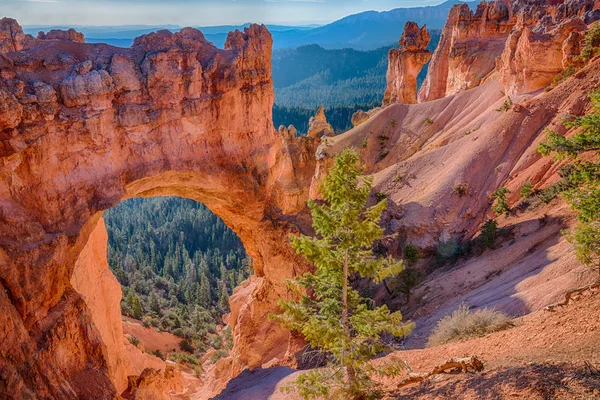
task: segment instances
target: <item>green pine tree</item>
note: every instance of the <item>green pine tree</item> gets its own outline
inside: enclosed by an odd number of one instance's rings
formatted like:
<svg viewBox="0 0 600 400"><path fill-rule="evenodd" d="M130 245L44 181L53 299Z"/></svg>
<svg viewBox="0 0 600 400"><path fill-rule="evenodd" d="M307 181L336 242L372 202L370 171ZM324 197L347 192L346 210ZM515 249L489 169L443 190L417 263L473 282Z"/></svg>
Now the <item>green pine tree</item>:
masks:
<svg viewBox="0 0 600 400"><path fill-rule="evenodd" d="M141 319L142 318L144 314L142 304L140 299L138 295L137 294L133 296L133 298L131 308L133 318L137 319Z"/></svg>
<svg viewBox="0 0 600 400"><path fill-rule="evenodd" d="M553 155L556 160L567 161L561 169L561 175L563 179L565 188L562 195L577 213L579 224L566 236L574 245L578 260L596 271L600 283L600 162L597 154L600 149L600 89L590 95L592 111L581 117L573 118L565 124L567 128L577 129L576 134L568 138L553 131L549 131L545 142L539 145L538 150L544 156Z"/></svg>
<svg viewBox="0 0 600 400"><path fill-rule="evenodd" d="M383 236L383 230L379 225L381 215L387 206L387 200L383 200L372 207L366 207L371 190L372 178L362 176L363 170L356 152L348 149L337 156L334 164L320 188L325 201L321 204L309 200L316 237L302 235L291 239L292 245L296 251L314 265L314 270L288 283L300 299L281 303L282 314L272 317L290 329L301 333L312 347L327 354L332 369L316 369L299 377L295 385L299 394L305 398L325 397L329 398L360 399L378 392L372 378L374 374L396 371L395 366L376 368L369 361L377 354L386 349L380 337L385 333L400 337L410 334L414 324L402 322L401 312L390 312L387 306L375 307L349 285L349 276L354 275L371 278L378 283L389 277L399 274L404 269L403 262L389 258L377 258L372 251L373 242Z"/></svg>

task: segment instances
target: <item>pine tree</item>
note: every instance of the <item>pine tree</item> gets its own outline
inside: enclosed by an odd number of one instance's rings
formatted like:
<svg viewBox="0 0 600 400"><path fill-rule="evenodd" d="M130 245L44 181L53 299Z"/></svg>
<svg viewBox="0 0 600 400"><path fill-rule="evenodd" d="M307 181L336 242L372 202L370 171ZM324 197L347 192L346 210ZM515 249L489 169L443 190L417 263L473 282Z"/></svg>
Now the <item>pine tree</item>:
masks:
<svg viewBox="0 0 600 400"><path fill-rule="evenodd" d="M139 297L137 294L133 296L132 305L131 304L132 314L133 318L137 319L141 319L142 318L144 314L142 305Z"/></svg>
<svg viewBox="0 0 600 400"><path fill-rule="evenodd" d="M381 215L388 205L385 199L370 208L366 207L371 190L372 178L362 176L363 169L356 151L348 149L337 156L334 164L320 188L325 201L321 204L309 200L316 237L302 236L291 238L292 247L314 265L314 270L288 283L298 293L300 301L281 302L282 314L272 317L290 329L301 333L312 347L327 354L333 370L314 370L301 376L296 383L299 394L306 398L323 396L329 398L362 398L369 393L376 393L376 386L370 377L385 371L376 368L369 362L373 356L386 349L380 338L385 332L401 338L411 333L413 324L402 322L401 312L391 313L387 306L374 307L349 285L349 277L354 274L373 279L378 283L389 277L399 274L404 268L402 262L391 258L376 258L372 250L373 242L383 236L383 230L379 225Z"/></svg>
<svg viewBox="0 0 600 400"><path fill-rule="evenodd" d="M157 317L161 315L161 308L160 303L156 294L155 291L152 291L149 297L149 307L152 312L156 313Z"/></svg>
<svg viewBox="0 0 600 400"><path fill-rule="evenodd" d="M576 212L580 223L567 235L567 239L574 244L577 258L583 264L588 266L596 271L600 283L600 164L597 153L600 148L600 89L590 95L592 111L586 115L572 119L566 123L566 127L577 129L577 133L569 138L552 131L548 131L547 140L538 147L538 151L544 156L553 155L556 160L568 161L561 169L562 185L565 189L562 194Z"/></svg>

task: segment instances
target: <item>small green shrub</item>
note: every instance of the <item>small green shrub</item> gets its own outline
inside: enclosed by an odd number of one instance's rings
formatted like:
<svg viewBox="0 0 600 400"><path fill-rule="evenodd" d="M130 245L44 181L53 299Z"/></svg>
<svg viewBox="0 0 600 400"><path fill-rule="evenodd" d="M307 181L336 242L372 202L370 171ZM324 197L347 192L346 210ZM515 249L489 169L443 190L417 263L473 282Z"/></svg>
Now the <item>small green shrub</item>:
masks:
<svg viewBox="0 0 600 400"><path fill-rule="evenodd" d="M375 194L375 196L378 202L382 201L382 200L386 199L386 194L381 192L379 192Z"/></svg>
<svg viewBox="0 0 600 400"><path fill-rule="evenodd" d="M185 352L190 353L194 353L195 350L191 342L187 339L186 340L182 340L179 344L180 349Z"/></svg>
<svg viewBox="0 0 600 400"><path fill-rule="evenodd" d="M446 241L442 241L438 242L437 249L437 254L436 254L438 262L442 264L454 262L458 257L461 253L461 248L456 239L450 239Z"/></svg>
<svg viewBox="0 0 600 400"><path fill-rule="evenodd" d="M426 117L425 122L424 120L424 125L427 126L429 126L433 124L433 120L429 117Z"/></svg>
<svg viewBox="0 0 600 400"><path fill-rule="evenodd" d="M213 364L217 362L220 359L224 357L228 356L228 352L225 350L217 350L212 354L210 359Z"/></svg>
<svg viewBox="0 0 600 400"><path fill-rule="evenodd" d="M128 339L131 344L137 347L138 347L141 342L140 339L135 336L131 335L133 336L129 336Z"/></svg>
<svg viewBox="0 0 600 400"><path fill-rule="evenodd" d="M600 22L595 22L592 26L586 33L584 40L584 44L579 57L577 59L586 63L590 61L594 57L600 53Z"/></svg>
<svg viewBox="0 0 600 400"><path fill-rule="evenodd" d="M463 304L451 314L441 319L431 333L427 344L429 347L442 345L453 341L464 340L484 336L488 334L509 328L512 324L510 317L503 313L492 309L469 310L467 306Z"/></svg>
<svg viewBox="0 0 600 400"><path fill-rule="evenodd" d="M519 194L522 199L526 199L530 197L533 193L533 186L529 180L528 181L524 183L522 187L520 189Z"/></svg>
<svg viewBox="0 0 600 400"><path fill-rule="evenodd" d="M169 354L169 359L175 362L185 364L189 366L196 365L201 365L201 361L196 357L192 355L187 353L178 352L174 352Z"/></svg>
<svg viewBox="0 0 600 400"><path fill-rule="evenodd" d="M382 159L386 157L389 153L389 151L387 150L383 150L385 151L381 151L380 154L380 158Z"/></svg>
<svg viewBox="0 0 600 400"><path fill-rule="evenodd" d="M391 118L390 121L390 126L391 124L392 128L395 128L397 125L397 120L396 122L395 118Z"/></svg>
<svg viewBox="0 0 600 400"><path fill-rule="evenodd" d="M492 194L491 198L493 199L494 203L492 207L493 211L498 215L504 214L509 215L512 209L508 206L506 194L511 192L506 187L502 187Z"/></svg>
<svg viewBox="0 0 600 400"><path fill-rule="evenodd" d="M407 303L410 302L410 297L413 289L418 286L423 275L422 272L412 268L406 268L395 278L395 282L393 284L393 288L398 291L406 295L407 299Z"/></svg>
<svg viewBox="0 0 600 400"><path fill-rule="evenodd" d="M366 138L361 142L361 148L366 148L368 144L368 142Z"/></svg>
<svg viewBox="0 0 600 400"><path fill-rule="evenodd" d="M403 258L405 262L409 265L413 265L417 263L419 261L420 257L420 250L417 246L410 244L408 244L404 246L403 253Z"/></svg>
<svg viewBox="0 0 600 400"><path fill-rule="evenodd" d="M497 109L494 111L500 112L504 112L508 111L512 108L513 104L512 98L508 97L501 106Z"/></svg>
<svg viewBox="0 0 600 400"><path fill-rule="evenodd" d="M167 359L160 349L158 349L154 351L146 351L150 354L159 358L164 361Z"/></svg>
<svg viewBox="0 0 600 400"><path fill-rule="evenodd" d="M484 224L481 229L480 235L482 244L486 247L491 249L494 247L494 243L497 235L498 229L497 222L492 219L488 219Z"/></svg>
<svg viewBox="0 0 600 400"><path fill-rule="evenodd" d="M453 190L454 194L460 197L464 197L464 196L468 195L469 191L469 187L467 183L458 183L454 186Z"/></svg>
<svg viewBox="0 0 600 400"><path fill-rule="evenodd" d="M395 182L401 182L403 180L403 176L399 174L400 175L397 175L394 179Z"/></svg>

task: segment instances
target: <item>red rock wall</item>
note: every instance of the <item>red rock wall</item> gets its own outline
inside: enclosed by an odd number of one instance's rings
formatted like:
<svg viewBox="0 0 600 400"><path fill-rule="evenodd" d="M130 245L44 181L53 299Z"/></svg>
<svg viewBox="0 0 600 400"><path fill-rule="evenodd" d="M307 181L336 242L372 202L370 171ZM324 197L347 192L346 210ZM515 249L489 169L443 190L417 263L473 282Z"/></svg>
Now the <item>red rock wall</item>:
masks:
<svg viewBox="0 0 600 400"><path fill-rule="evenodd" d="M50 40L35 39L23 33L14 20L0 20L0 260L0 333L0 390L23 397L75 398L86 390L81 378L89 375L102 384L96 395L112 396L115 392L110 360L103 352L102 329L94 325L96 307L86 303L70 284L74 268L104 210L127 198L138 196L177 195L203 202L238 234L254 262L256 277L232 298L232 308L240 311L229 320L234 330L235 357L231 375L246 366L257 366L294 353L288 348L289 334L269 321L266 315L275 309L277 299L287 294L282 280L302 271L304 267L288 244L287 235L307 225L304 210L314 166L314 140L280 137L272 125L273 84L271 78L271 37L265 27L255 25L229 35L224 50L217 49L196 30L187 28L176 34L164 30L137 38L132 48L124 49L102 44L80 43L75 35L52 34Z"/></svg>

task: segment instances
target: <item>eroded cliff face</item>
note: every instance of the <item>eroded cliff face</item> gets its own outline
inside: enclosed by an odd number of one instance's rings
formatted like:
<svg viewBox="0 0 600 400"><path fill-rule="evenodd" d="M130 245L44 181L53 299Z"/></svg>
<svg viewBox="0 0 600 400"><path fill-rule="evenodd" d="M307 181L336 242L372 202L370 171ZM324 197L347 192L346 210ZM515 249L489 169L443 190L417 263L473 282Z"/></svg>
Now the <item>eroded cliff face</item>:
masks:
<svg viewBox="0 0 600 400"><path fill-rule="evenodd" d="M403 34L399 42L401 49L390 49L388 56L387 87L384 95L383 106L395 103L412 104L417 103L417 77L423 67L431 59L431 52L426 49L429 43L431 38L426 26L419 28L417 24L413 22L406 22Z"/></svg>
<svg viewBox="0 0 600 400"><path fill-rule="evenodd" d="M283 280L303 271L304 265L288 245L287 235L308 226L304 209L314 165L315 139L282 137L272 127L271 36L263 25L230 33L223 51L216 48L196 29L186 28L175 34L163 30L137 38L130 49L81 42L79 34L54 32L36 39L24 33L13 19L0 20L0 256L0 330L0 389L19 398L77 398L93 386L96 398L110 398L123 388L122 360L106 354L107 346L120 347L118 332L107 332L103 325L116 319L114 306L95 300L115 296L116 287L105 269L99 248L92 257L86 248L97 234L102 211L127 198L138 196L177 195L203 202L237 233L254 261L255 276L239 288L231 299L234 348L229 377L247 366L254 367L270 362L291 362L298 343L290 339L289 333L269 321L267 314L275 310L277 300L287 294ZM82 272L99 275L102 283L92 293L84 289L90 284Z"/></svg>
<svg viewBox="0 0 600 400"><path fill-rule="evenodd" d="M507 36L516 23L509 2L505 0L499 0L486 3L485 1L479 4L474 13L467 4L457 4L451 9L447 22L442 31L440 42L433 55L426 79L419 92L419 102L431 101L447 96L478 86L482 81L495 68L495 58L502 53Z"/></svg>
<svg viewBox="0 0 600 400"><path fill-rule="evenodd" d="M479 86L487 80L499 78L508 94L513 95L533 92L547 86L566 67L578 64L576 60L584 34L590 24L600 19L600 2L596 0L582 0L552 1L497 0L488 2L481 2L474 13L467 4L458 4L451 9L438 46L431 60L426 79L419 91L418 98L419 102L431 101Z"/></svg>

